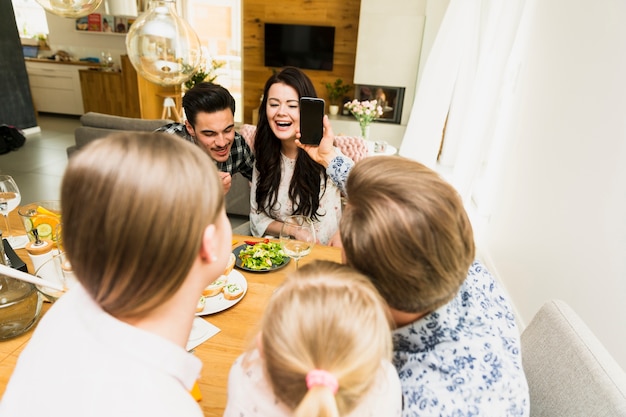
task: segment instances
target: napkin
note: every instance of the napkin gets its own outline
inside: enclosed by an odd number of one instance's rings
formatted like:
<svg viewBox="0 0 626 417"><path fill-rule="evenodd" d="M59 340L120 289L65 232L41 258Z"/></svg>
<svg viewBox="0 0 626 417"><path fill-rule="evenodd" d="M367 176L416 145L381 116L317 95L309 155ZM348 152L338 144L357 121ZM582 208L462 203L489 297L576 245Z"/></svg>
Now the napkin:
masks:
<svg viewBox="0 0 626 417"><path fill-rule="evenodd" d="M25 247L29 241L29 239L27 235L19 235L17 236L13 236L9 238L9 242L13 249L21 249L25 248Z"/></svg>
<svg viewBox="0 0 626 417"><path fill-rule="evenodd" d="M219 333L220 329L212 324L203 319L199 317L195 317L189 339L186 346L186 350L190 351L215 335Z"/></svg>

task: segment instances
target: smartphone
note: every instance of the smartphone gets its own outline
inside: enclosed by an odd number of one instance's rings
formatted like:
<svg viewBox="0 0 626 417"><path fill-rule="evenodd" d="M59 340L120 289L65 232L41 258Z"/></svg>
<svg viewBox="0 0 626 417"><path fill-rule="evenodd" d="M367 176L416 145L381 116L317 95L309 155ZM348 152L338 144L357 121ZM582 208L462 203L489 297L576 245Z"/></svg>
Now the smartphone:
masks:
<svg viewBox="0 0 626 417"><path fill-rule="evenodd" d="M306 97L300 97L300 141L304 144L319 145L323 135L323 120L325 104L324 100L320 98Z"/></svg>

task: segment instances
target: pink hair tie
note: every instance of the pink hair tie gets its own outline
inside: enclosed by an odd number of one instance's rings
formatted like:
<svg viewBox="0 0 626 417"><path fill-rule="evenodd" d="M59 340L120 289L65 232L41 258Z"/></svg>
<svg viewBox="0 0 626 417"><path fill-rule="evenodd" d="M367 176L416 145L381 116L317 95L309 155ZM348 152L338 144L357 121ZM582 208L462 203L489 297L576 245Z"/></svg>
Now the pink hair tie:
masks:
<svg viewBox="0 0 626 417"><path fill-rule="evenodd" d="M323 386L329 388L336 395L339 385L336 377L329 372L324 370L314 369L307 373L306 378L306 383L308 389L319 386Z"/></svg>

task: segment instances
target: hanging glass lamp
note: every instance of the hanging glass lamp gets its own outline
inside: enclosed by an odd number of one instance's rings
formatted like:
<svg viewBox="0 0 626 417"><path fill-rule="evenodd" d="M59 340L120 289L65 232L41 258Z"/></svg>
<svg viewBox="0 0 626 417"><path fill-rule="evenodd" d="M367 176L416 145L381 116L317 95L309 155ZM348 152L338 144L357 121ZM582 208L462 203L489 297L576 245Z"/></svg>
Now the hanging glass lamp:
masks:
<svg viewBox="0 0 626 417"><path fill-rule="evenodd" d="M57 15L68 18L76 18L86 16L94 12L99 7L103 0L36 0L45 10Z"/></svg>
<svg viewBox="0 0 626 417"><path fill-rule="evenodd" d="M137 16L137 1L121 0L104 0L105 10L107 15L122 16Z"/></svg>
<svg viewBox="0 0 626 417"><path fill-rule="evenodd" d="M166 86L179 85L188 80L199 67L202 55L200 43L197 35L188 23L177 14L174 0L159 0L150 2L148 10L136 19L130 28L126 38L127 53L132 64L140 75L149 81Z"/></svg>

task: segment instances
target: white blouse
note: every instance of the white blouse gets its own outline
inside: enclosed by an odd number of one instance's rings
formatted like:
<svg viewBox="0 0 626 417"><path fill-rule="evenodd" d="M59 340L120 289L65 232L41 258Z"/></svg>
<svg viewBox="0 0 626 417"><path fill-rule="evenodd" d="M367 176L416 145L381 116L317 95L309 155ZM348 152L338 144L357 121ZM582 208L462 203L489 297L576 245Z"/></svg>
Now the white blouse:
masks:
<svg viewBox="0 0 626 417"><path fill-rule="evenodd" d="M44 416L48 417L87 416L95 417L128 416L168 417L172 416L203 417L199 403L188 393L200 375L202 362L180 346L151 332L134 327L108 314L91 298L79 283L54 303L37 326L28 344L21 354L0 404L0 416Z"/></svg>
<svg viewBox="0 0 626 417"><path fill-rule="evenodd" d="M288 158L281 153L281 178L278 190L278 199L271 212L271 217L261 212L257 212L256 189L259 173L255 165L253 172L250 199L251 210L250 215L250 224L252 236L264 236L267 228L272 221L283 221L285 217L293 214L293 203L289 198L289 187L294 172L296 160ZM321 178L320 199L318 211L318 220L315 224L316 237L322 244L326 245L338 230L341 216L341 194L339 188L333 183L329 177L324 185Z"/></svg>
<svg viewBox="0 0 626 417"><path fill-rule="evenodd" d="M246 353L242 354L235 362L230 371L228 385L228 399L223 417L288 417L293 415L293 411L283 403L274 395L269 381L263 371L263 363L256 350L249 353L251 357L246 357ZM402 413L402 397L399 379L395 369L390 362L384 361L370 391L364 396L356 407L345 417L400 417Z"/></svg>

